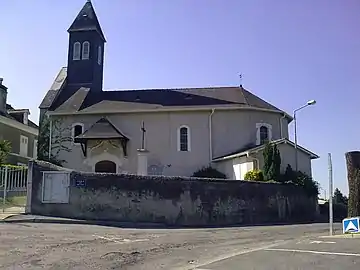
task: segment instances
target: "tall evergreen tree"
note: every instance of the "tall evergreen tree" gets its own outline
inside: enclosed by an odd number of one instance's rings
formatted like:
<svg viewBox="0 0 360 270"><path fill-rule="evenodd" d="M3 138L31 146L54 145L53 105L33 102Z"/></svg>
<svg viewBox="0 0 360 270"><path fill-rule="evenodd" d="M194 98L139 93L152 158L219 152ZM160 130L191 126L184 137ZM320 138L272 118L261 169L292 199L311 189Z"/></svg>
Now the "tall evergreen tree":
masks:
<svg viewBox="0 0 360 270"><path fill-rule="evenodd" d="M266 180L270 180L272 179L268 177L271 177L270 173L273 161L273 147L271 143L267 143L265 147L263 153L264 165L263 167L264 177Z"/></svg>

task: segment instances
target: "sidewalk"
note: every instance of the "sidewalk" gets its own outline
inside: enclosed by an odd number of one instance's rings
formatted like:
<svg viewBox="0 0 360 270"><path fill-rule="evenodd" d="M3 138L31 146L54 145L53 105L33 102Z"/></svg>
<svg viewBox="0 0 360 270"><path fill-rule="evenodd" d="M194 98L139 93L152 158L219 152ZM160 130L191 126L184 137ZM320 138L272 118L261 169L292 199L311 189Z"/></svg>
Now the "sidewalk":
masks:
<svg viewBox="0 0 360 270"><path fill-rule="evenodd" d="M4 220L5 220L10 217L20 215L18 214L23 214L25 211L25 207L7 207L9 208L1 209L0 207L0 222Z"/></svg>

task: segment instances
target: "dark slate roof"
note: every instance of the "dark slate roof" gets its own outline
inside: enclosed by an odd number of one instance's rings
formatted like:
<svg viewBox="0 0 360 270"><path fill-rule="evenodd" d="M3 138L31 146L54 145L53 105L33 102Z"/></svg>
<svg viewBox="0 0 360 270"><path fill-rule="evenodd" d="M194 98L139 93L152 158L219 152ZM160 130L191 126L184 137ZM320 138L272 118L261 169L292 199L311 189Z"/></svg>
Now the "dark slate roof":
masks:
<svg viewBox="0 0 360 270"><path fill-rule="evenodd" d="M50 107L53 103L58 94L63 87L65 83L67 74L67 67L62 67L56 77L52 85L43 99L39 107L41 109L46 109Z"/></svg>
<svg viewBox="0 0 360 270"><path fill-rule="evenodd" d="M87 130L82 134L76 137L74 141L81 142L82 140L91 139L104 139L102 138L111 139L115 139L120 138L128 140L128 137L123 134L115 125L111 123L109 119L105 118L102 118L95 123Z"/></svg>
<svg viewBox="0 0 360 270"><path fill-rule="evenodd" d="M0 115L23 124L23 122L22 118L17 117L16 113L15 115L14 115L7 113L9 112L4 112L0 111ZM28 126L33 128L37 129L39 128L37 124L36 124L29 119L28 122ZM10 104L6 104L6 110L15 110Z"/></svg>
<svg viewBox="0 0 360 270"><path fill-rule="evenodd" d="M89 92L82 105L80 108L80 110L90 107L93 105L103 101L125 102L141 104L151 104L165 106L193 106L216 105L222 105L234 103L228 101L215 98L186 93L178 91L174 91L170 89L171 90L131 90L115 91Z"/></svg>
<svg viewBox="0 0 360 270"><path fill-rule="evenodd" d="M68 32L93 30L98 32L104 41L105 42L107 41L106 40L100 25L91 1L87 1L81 10L68 30Z"/></svg>

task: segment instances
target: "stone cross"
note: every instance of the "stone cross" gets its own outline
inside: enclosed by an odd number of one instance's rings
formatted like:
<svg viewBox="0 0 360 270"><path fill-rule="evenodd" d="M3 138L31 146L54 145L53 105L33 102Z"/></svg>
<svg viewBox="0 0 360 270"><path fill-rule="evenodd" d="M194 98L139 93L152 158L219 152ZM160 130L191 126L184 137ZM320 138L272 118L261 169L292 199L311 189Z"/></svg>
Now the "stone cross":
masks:
<svg viewBox="0 0 360 270"><path fill-rule="evenodd" d="M142 121L141 132L142 130L142 138L141 149L145 149L145 136L146 130L144 125L144 121Z"/></svg>

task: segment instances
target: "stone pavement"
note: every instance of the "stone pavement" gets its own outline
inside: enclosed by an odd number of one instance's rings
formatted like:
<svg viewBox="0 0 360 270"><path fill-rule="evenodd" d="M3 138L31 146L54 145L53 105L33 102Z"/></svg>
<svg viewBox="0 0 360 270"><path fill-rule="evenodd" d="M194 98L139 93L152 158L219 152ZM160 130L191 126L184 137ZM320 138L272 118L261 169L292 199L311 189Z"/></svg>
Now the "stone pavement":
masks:
<svg viewBox="0 0 360 270"><path fill-rule="evenodd" d="M256 249L245 251L240 254L212 263L194 268L194 270L236 270L240 269L253 270L316 270L320 269L337 270L356 270L360 269L360 238L356 237L352 238L336 237L318 237L316 238L286 242L269 246L260 247Z"/></svg>

